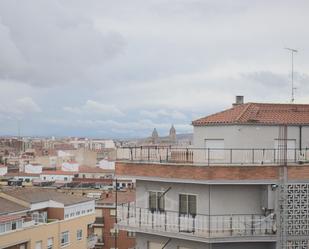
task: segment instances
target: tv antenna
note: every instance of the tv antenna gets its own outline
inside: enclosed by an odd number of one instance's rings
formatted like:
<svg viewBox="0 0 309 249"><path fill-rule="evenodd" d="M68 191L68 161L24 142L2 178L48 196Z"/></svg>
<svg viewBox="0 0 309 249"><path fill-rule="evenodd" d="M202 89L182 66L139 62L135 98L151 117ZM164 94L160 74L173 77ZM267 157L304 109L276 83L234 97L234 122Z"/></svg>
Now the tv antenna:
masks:
<svg viewBox="0 0 309 249"><path fill-rule="evenodd" d="M295 92L296 88L294 86L294 53L297 53L298 51L298 50L291 48L284 48L287 50L291 53L291 103L294 103L295 97Z"/></svg>

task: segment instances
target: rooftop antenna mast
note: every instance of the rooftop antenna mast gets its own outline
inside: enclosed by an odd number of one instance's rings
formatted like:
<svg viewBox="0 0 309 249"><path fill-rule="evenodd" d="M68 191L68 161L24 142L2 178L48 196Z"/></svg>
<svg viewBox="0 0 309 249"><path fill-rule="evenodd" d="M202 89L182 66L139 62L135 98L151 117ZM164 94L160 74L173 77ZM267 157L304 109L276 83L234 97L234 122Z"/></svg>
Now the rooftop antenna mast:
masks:
<svg viewBox="0 0 309 249"><path fill-rule="evenodd" d="M284 48L287 50L291 53L291 103L294 103L295 98L294 95L295 95L294 92L296 89L294 86L294 53L297 53L298 51L298 50L291 48Z"/></svg>

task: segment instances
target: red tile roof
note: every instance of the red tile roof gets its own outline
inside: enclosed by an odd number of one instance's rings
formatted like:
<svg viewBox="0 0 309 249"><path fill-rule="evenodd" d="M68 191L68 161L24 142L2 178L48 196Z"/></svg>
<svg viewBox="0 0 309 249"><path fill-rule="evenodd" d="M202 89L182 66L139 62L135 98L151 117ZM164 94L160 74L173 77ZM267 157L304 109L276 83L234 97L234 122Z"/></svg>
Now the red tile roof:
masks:
<svg viewBox="0 0 309 249"><path fill-rule="evenodd" d="M97 167L85 166L84 165L79 167L79 173L112 173L115 171L113 170L105 169L99 168L101 167Z"/></svg>
<svg viewBox="0 0 309 249"><path fill-rule="evenodd" d="M56 170L50 170L48 171L44 171L40 174L43 175L73 175L77 173L77 172L66 171Z"/></svg>
<svg viewBox="0 0 309 249"><path fill-rule="evenodd" d="M4 216L0 216L0 223L4 223L6 222L18 220L22 219L22 217L17 215L6 215Z"/></svg>
<svg viewBox="0 0 309 249"><path fill-rule="evenodd" d="M195 126L213 125L220 124L253 124L276 125L309 125L309 104L280 104L258 103L245 103L247 104L242 104L215 114L204 117L194 121L191 123Z"/></svg>
<svg viewBox="0 0 309 249"><path fill-rule="evenodd" d="M117 194L117 204L122 204L132 202L136 200L135 190L129 189L131 190L122 191L118 191ZM116 198L116 192L114 191L112 192L111 192L103 194L102 195L101 199L96 202L99 204L106 204L108 205L115 204Z"/></svg>

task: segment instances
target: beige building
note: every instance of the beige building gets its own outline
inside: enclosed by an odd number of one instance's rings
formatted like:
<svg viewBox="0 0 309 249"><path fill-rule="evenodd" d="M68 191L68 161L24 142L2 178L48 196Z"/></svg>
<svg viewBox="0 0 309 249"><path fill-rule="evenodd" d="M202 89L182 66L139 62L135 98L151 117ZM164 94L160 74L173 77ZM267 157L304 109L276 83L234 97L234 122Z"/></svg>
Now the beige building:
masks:
<svg viewBox="0 0 309 249"><path fill-rule="evenodd" d="M32 188L9 188L0 192L0 249L39 249L44 248L53 249L64 248L68 249L87 248L94 248L96 241L96 237L92 232L92 227L95 217L95 205L94 200L79 196L64 194L52 189Z"/></svg>

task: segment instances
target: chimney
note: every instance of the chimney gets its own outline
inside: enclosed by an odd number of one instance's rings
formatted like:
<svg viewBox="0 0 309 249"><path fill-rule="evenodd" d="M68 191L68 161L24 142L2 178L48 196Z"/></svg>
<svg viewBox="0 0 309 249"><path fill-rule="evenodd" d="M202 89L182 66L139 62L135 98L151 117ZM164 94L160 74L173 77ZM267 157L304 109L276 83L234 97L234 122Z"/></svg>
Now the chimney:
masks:
<svg viewBox="0 0 309 249"><path fill-rule="evenodd" d="M244 104L244 96L238 95L237 95L235 101L235 103L233 103L233 107Z"/></svg>

